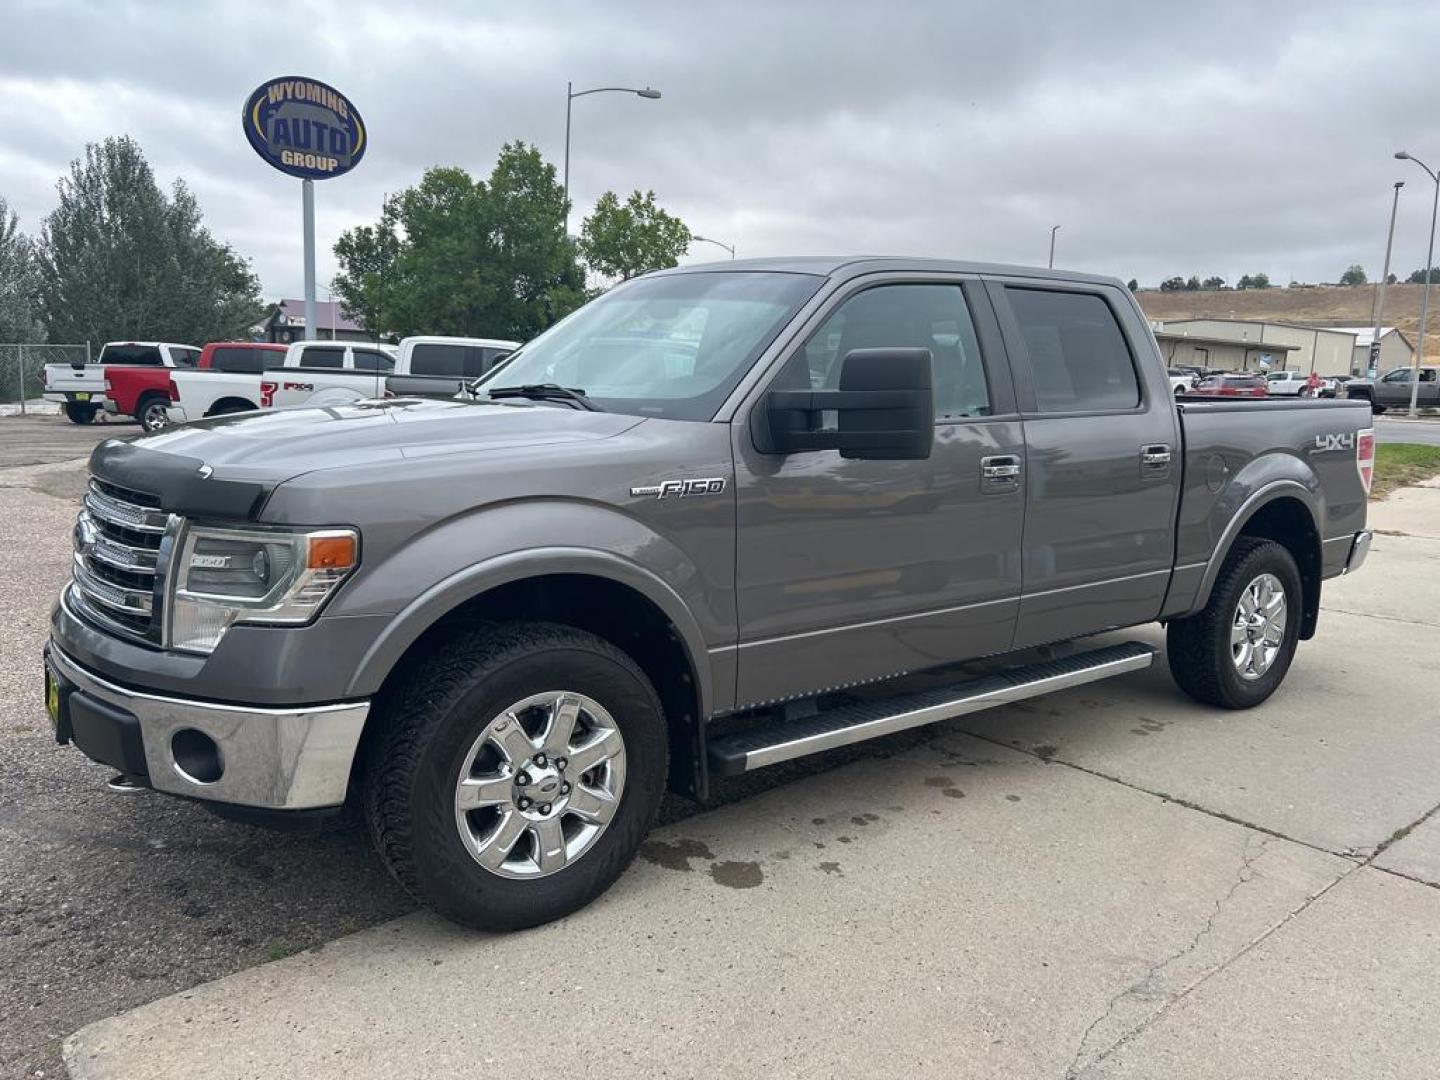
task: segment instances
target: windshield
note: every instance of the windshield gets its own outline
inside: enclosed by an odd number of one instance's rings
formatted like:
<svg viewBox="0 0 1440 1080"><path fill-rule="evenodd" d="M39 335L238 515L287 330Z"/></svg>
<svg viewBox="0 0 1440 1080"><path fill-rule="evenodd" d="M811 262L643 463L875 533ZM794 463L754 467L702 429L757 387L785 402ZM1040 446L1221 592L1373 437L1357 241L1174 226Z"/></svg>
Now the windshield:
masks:
<svg viewBox="0 0 1440 1080"><path fill-rule="evenodd" d="M775 335L822 283L822 278L802 274L733 271L678 274L641 279L615 288L582 308L519 350L478 384L477 391L549 383L580 390L605 410L685 420L709 420Z"/></svg>

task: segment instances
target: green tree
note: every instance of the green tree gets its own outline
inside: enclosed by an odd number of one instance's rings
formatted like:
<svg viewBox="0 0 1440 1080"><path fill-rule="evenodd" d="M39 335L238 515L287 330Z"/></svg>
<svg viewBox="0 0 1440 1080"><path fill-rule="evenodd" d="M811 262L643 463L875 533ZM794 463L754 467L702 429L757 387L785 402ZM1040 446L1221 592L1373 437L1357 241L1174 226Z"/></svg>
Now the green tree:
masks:
<svg viewBox="0 0 1440 1080"><path fill-rule="evenodd" d="M674 266L688 249L693 234L682 221L657 206L653 190L644 194L635 190L622 206L614 192L607 192L600 197L591 215L583 221L579 248L589 268L603 277L625 280L653 270Z"/></svg>
<svg viewBox="0 0 1440 1080"><path fill-rule="evenodd" d="M44 328L40 315L40 279L32 242L19 229L18 216L10 210L6 201L0 197L0 343L37 343L45 340Z"/></svg>
<svg viewBox="0 0 1440 1080"><path fill-rule="evenodd" d="M438 167L427 170L418 184L385 200L378 223L345 231L334 248L341 268L332 285L343 306L372 333L403 336L418 333L529 339L585 300L584 276L565 228L565 198L553 165L545 163L535 148L518 142L504 146L488 180L476 180L460 167Z"/></svg>
<svg viewBox="0 0 1440 1080"><path fill-rule="evenodd" d="M1127 282L1127 289L1133 293L1139 290L1139 284L1137 279L1133 278Z"/></svg>
<svg viewBox="0 0 1440 1080"><path fill-rule="evenodd" d="M261 313L259 284L246 261L204 229L198 204L183 182L177 180L168 198L160 189L139 145L127 136L90 145L58 183L59 204L45 220L38 251L43 315L51 341L100 344L107 340L139 338L199 343L242 335Z"/></svg>
<svg viewBox="0 0 1440 1080"><path fill-rule="evenodd" d="M1224 278L1219 276L1211 276L1204 279L1202 286L1204 290L1218 290L1223 289L1226 283Z"/></svg>
<svg viewBox="0 0 1440 1080"><path fill-rule="evenodd" d="M1424 284L1426 281L1426 271L1422 268L1414 271L1407 277L1406 283L1413 284ZM1429 277L1430 283L1440 282L1440 266L1435 266L1430 269Z"/></svg>
<svg viewBox="0 0 1440 1080"><path fill-rule="evenodd" d="M1241 277L1237 283L1237 289L1266 289L1272 286L1267 274L1262 273L1248 274Z"/></svg>
<svg viewBox="0 0 1440 1080"><path fill-rule="evenodd" d="M1199 291L1201 288L1201 282L1197 275L1191 275L1186 281L1184 287L1186 291Z"/></svg>
<svg viewBox="0 0 1440 1080"><path fill-rule="evenodd" d="M1343 286L1356 286L1366 284L1368 279L1365 270L1358 264L1351 264L1339 278L1339 284Z"/></svg>

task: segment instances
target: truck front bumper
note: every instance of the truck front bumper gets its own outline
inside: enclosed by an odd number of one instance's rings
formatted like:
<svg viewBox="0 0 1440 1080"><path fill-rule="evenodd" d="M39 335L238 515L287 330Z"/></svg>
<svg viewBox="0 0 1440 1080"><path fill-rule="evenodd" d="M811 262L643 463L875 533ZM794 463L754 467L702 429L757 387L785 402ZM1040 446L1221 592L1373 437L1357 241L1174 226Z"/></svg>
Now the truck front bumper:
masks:
<svg viewBox="0 0 1440 1080"><path fill-rule="evenodd" d="M351 768L369 707L369 701L276 708L252 708L148 693L119 686L82 667L51 640L44 653L48 672L47 698L59 742L74 742L86 755L147 783L156 790L202 800L273 810L300 810L336 806L345 800Z"/></svg>

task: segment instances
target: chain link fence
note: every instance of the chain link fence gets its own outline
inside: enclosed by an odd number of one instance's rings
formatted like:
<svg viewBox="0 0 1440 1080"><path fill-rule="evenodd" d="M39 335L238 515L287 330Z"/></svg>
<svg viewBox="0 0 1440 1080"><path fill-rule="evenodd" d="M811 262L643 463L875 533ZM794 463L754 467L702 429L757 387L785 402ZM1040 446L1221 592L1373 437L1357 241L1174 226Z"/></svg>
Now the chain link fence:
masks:
<svg viewBox="0 0 1440 1080"><path fill-rule="evenodd" d="M0 403L18 403L18 409L6 409L24 414L42 394L44 389L44 365L51 363L89 362L91 358L89 344L28 344L0 343Z"/></svg>

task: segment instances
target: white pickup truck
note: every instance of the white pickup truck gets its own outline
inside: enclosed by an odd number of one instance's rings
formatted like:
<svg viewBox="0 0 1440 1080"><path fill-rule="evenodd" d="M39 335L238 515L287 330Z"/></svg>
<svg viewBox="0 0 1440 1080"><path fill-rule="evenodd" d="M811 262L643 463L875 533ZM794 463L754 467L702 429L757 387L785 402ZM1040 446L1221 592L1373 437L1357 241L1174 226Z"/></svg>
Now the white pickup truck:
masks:
<svg viewBox="0 0 1440 1080"><path fill-rule="evenodd" d="M470 382L490 372L498 363L520 347L520 342L506 340L434 336L413 336L401 340L395 367L387 384L391 396L454 398Z"/></svg>
<svg viewBox="0 0 1440 1080"><path fill-rule="evenodd" d="M105 370L107 366L193 368L202 352L196 346L164 342L131 342L106 342L95 363L54 363L45 365L43 399L60 403L69 419L76 424L90 424L105 401Z"/></svg>
<svg viewBox="0 0 1440 1080"><path fill-rule="evenodd" d="M291 343L280 366L257 373L196 370L177 372L172 381L172 401L167 417L173 423L236 412L301 405L331 405L384 396L386 378L394 368L396 350L390 345L320 341Z"/></svg>

